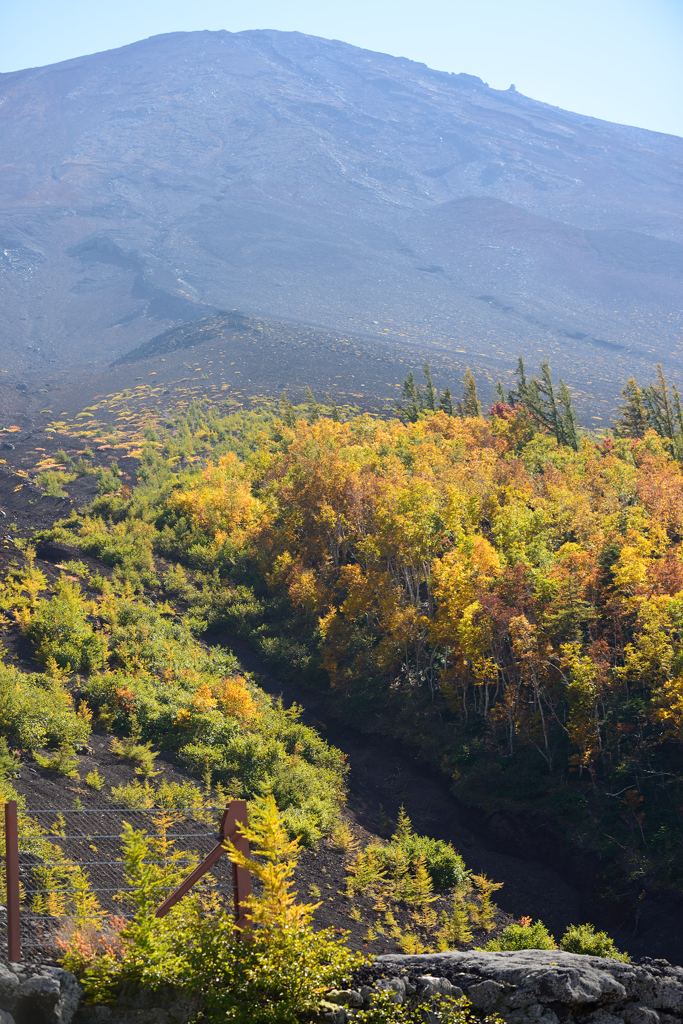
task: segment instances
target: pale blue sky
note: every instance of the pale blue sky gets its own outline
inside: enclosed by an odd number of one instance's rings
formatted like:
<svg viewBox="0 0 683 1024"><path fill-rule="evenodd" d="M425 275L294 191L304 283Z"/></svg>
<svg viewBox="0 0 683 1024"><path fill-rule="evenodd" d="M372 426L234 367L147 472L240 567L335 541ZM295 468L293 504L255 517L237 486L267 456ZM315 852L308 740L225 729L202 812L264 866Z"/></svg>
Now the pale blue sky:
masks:
<svg viewBox="0 0 683 1024"><path fill-rule="evenodd" d="M225 29L232 31L259 28L302 31L421 61L439 70L474 73L496 88L507 88L511 83L528 96L585 114L683 136L683 0L471 0L289 0L252 0L238 3L227 0L0 0L0 72L41 65L123 45L154 34L178 30Z"/></svg>

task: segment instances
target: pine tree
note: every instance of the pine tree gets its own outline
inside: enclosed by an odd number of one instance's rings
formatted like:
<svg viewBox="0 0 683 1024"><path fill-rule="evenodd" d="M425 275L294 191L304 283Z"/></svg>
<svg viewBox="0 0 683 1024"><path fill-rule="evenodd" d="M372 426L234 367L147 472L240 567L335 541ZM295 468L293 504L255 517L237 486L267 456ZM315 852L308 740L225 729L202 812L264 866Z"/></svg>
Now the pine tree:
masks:
<svg viewBox="0 0 683 1024"><path fill-rule="evenodd" d="M558 410L548 360L544 359L541 364L541 377L540 381L533 379L532 384L536 384L534 391L540 402L541 415L550 431L560 441L561 430Z"/></svg>
<svg viewBox="0 0 683 1024"><path fill-rule="evenodd" d="M618 407L618 418L614 420L615 426L615 433L618 437L637 438L643 438L649 425L648 415L643 402L643 394L634 378L629 378L621 393L625 401Z"/></svg>
<svg viewBox="0 0 683 1024"><path fill-rule="evenodd" d="M560 419L562 442L577 451L579 447L579 437L576 419L570 392L564 381L560 377L560 383L558 395L558 401L560 408Z"/></svg>
<svg viewBox="0 0 683 1024"><path fill-rule="evenodd" d="M335 401L327 394L326 396L328 404L331 406L331 417L332 421L337 423L340 422L340 417L338 407Z"/></svg>
<svg viewBox="0 0 683 1024"><path fill-rule="evenodd" d="M454 415L452 397L451 392L449 387L446 387L441 395L439 403L439 409L446 413L447 415L452 416Z"/></svg>
<svg viewBox="0 0 683 1024"><path fill-rule="evenodd" d="M397 826L392 838L392 842L400 846L408 840L413 834L412 824L403 804L399 809L399 813L397 821Z"/></svg>
<svg viewBox="0 0 683 1024"><path fill-rule="evenodd" d="M281 412L283 421L287 427L294 428L296 424L296 416L295 409L284 390L281 397Z"/></svg>
<svg viewBox="0 0 683 1024"><path fill-rule="evenodd" d="M669 398L669 388L660 363L657 367L657 380L649 386L644 388L642 392L643 402L647 411L650 422L659 435L673 440L675 434L671 404Z"/></svg>
<svg viewBox="0 0 683 1024"><path fill-rule="evenodd" d="M413 871L410 897L407 901L424 907L429 903L434 902L436 898L433 894L433 885L431 877L428 870L425 856L421 854L413 861L412 866Z"/></svg>
<svg viewBox="0 0 683 1024"><path fill-rule="evenodd" d="M517 372L518 382L517 391L509 393L509 399L525 408L535 425L553 435L558 442L578 450L579 444L579 432L570 392L564 381L560 378L558 391L556 396L548 361L542 360L540 379L535 376L527 382L522 360L520 356Z"/></svg>
<svg viewBox="0 0 683 1024"><path fill-rule="evenodd" d="M497 401L504 404L508 404L507 401L502 383L499 379L495 391L497 397Z"/></svg>
<svg viewBox="0 0 683 1024"><path fill-rule="evenodd" d="M308 406L308 420L309 424L316 422L320 417L320 409L318 403L317 403L309 386L306 387L306 398Z"/></svg>
<svg viewBox="0 0 683 1024"><path fill-rule="evenodd" d="M471 369L467 366L463 380L463 397L458 403L458 409L459 415L463 417L481 418L481 406L477 394L476 382Z"/></svg>
<svg viewBox="0 0 683 1024"><path fill-rule="evenodd" d="M674 398L674 406L678 431L678 437L683 437L683 411L681 404L680 396L676 385L672 385L672 389Z"/></svg>
<svg viewBox="0 0 683 1024"><path fill-rule="evenodd" d="M517 385L515 389L508 390L507 403L512 406L526 404L528 397L529 386L526 377L524 364L521 356L518 356L518 364L514 374L517 376Z"/></svg>
<svg viewBox="0 0 683 1024"><path fill-rule="evenodd" d="M400 417L410 422L417 422L424 409L424 400L421 392L415 380L413 372L411 370L401 385L401 392L406 403L404 406L400 402L396 402L397 410Z"/></svg>
<svg viewBox="0 0 683 1024"><path fill-rule="evenodd" d="M423 368L423 375L426 381L426 386L424 394L424 404L425 408L432 412L436 411L438 398L438 394L434 386L428 362L425 360Z"/></svg>

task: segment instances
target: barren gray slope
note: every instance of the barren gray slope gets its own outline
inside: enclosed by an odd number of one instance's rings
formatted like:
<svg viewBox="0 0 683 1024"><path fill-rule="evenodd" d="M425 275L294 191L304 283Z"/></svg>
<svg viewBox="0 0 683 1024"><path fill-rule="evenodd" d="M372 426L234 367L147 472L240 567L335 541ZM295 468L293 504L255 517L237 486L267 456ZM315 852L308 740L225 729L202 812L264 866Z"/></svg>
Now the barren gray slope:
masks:
<svg viewBox="0 0 683 1024"><path fill-rule="evenodd" d="M520 348L534 359L543 351L565 373L591 368L596 389L634 369L647 375L658 358L677 368L683 271L683 140L567 113L509 91L494 91L472 76L443 74L412 62L293 32L175 33L59 64L0 76L0 286L4 312L0 356L10 371L47 369L52 358L63 364L109 361L173 323L229 308L428 343L433 339L469 354L513 358Z"/></svg>

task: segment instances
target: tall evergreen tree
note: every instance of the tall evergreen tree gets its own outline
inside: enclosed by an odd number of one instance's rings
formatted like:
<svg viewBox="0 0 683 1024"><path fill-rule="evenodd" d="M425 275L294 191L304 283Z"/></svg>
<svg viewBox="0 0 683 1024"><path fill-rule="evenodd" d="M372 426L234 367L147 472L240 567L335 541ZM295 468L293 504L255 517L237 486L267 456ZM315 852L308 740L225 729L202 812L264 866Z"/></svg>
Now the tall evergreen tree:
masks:
<svg viewBox="0 0 683 1024"><path fill-rule="evenodd" d="M634 378L630 378L621 392L624 400L618 409L618 417L612 421L615 423L615 434L620 437L637 438L643 438L649 425L648 414L643 401L643 395L641 390Z"/></svg>
<svg viewBox="0 0 683 1024"><path fill-rule="evenodd" d="M512 406L526 404L528 397L529 388L525 372L524 364L521 356L518 356L518 364L514 374L517 376L517 385L515 389L508 390L507 403Z"/></svg>
<svg viewBox="0 0 683 1024"><path fill-rule="evenodd" d="M340 422L340 417L338 407L335 401L326 393L326 398L328 403L331 407L331 417L334 422Z"/></svg>
<svg viewBox="0 0 683 1024"><path fill-rule="evenodd" d="M442 393L439 402L439 409L443 411L450 416L454 415L453 403L450 388L446 387Z"/></svg>
<svg viewBox="0 0 683 1024"><path fill-rule="evenodd" d="M423 368L423 375L426 381L426 385L424 393L424 407L432 412L436 411L438 398L438 394L434 386L428 362L425 360Z"/></svg>
<svg viewBox="0 0 683 1024"><path fill-rule="evenodd" d="M535 398L537 403L536 410L539 417L549 430L559 441L563 441L559 414L548 362L545 358L541 364L541 379L533 378L532 383Z"/></svg>
<svg viewBox="0 0 683 1024"><path fill-rule="evenodd" d="M669 396L669 388L660 362L657 366L657 380L650 385L644 388L642 392L643 402L647 411L649 420L654 428L660 435L673 441L675 436L673 413Z"/></svg>
<svg viewBox="0 0 683 1024"><path fill-rule="evenodd" d="M309 424L317 421L320 417L320 408L313 395L309 385L306 389L306 398L308 406L308 417L307 417Z"/></svg>
<svg viewBox="0 0 683 1024"><path fill-rule="evenodd" d="M410 422L417 422L424 409L424 400L420 389L415 380L413 372L411 370L401 385L401 393L405 401L405 404L396 401L397 410L400 417Z"/></svg>
<svg viewBox="0 0 683 1024"><path fill-rule="evenodd" d="M291 428L294 428L296 424L296 415L295 410L285 391L283 390L280 403L282 419L287 426Z"/></svg>
<svg viewBox="0 0 683 1024"><path fill-rule="evenodd" d="M542 361L540 379L534 376L527 382L522 360L520 356L516 373L518 378L517 391L509 393L509 398L514 404L525 408L534 424L539 428L553 435L559 443L567 445L578 451L579 445L579 432L570 392L561 378L556 396L549 366L547 359Z"/></svg>
<svg viewBox="0 0 683 1024"><path fill-rule="evenodd" d="M577 423L570 392L567 386L561 378L560 381L558 396L558 401L560 408L560 419L563 442L577 451L579 447L579 436Z"/></svg>
<svg viewBox="0 0 683 1024"><path fill-rule="evenodd" d="M501 381L499 380L496 386L495 391L498 403L499 402L507 405L507 401L504 389Z"/></svg>
<svg viewBox="0 0 683 1024"><path fill-rule="evenodd" d="M461 417L481 418L481 406L477 394L476 382L471 369L467 366L463 380L463 391L462 398L458 403L458 412Z"/></svg>

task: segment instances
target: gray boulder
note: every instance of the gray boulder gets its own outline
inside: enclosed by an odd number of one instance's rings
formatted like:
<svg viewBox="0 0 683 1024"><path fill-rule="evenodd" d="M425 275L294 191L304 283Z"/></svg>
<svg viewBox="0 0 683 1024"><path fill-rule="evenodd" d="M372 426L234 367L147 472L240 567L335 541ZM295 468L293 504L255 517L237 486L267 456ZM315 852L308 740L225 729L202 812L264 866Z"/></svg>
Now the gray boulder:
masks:
<svg viewBox="0 0 683 1024"><path fill-rule="evenodd" d="M377 957L373 964L359 972L356 986L367 993L366 1006L372 989L402 993L406 1002L435 997L441 994L464 992L479 1015L497 1012L508 1022L536 1021L553 1024L557 1021L581 1024L672 1024L683 1021L683 968L670 966L666 961L646 959L633 963L556 951L525 950L514 952L449 952L411 956L393 954ZM406 994L414 984L418 995L407 1000ZM439 978L450 983L450 989L437 983Z"/></svg>
<svg viewBox="0 0 683 1024"><path fill-rule="evenodd" d="M82 992L74 975L57 967L39 965L35 967L25 967L13 964L10 968L0 965L0 1024L71 1024L79 1006Z"/></svg>

